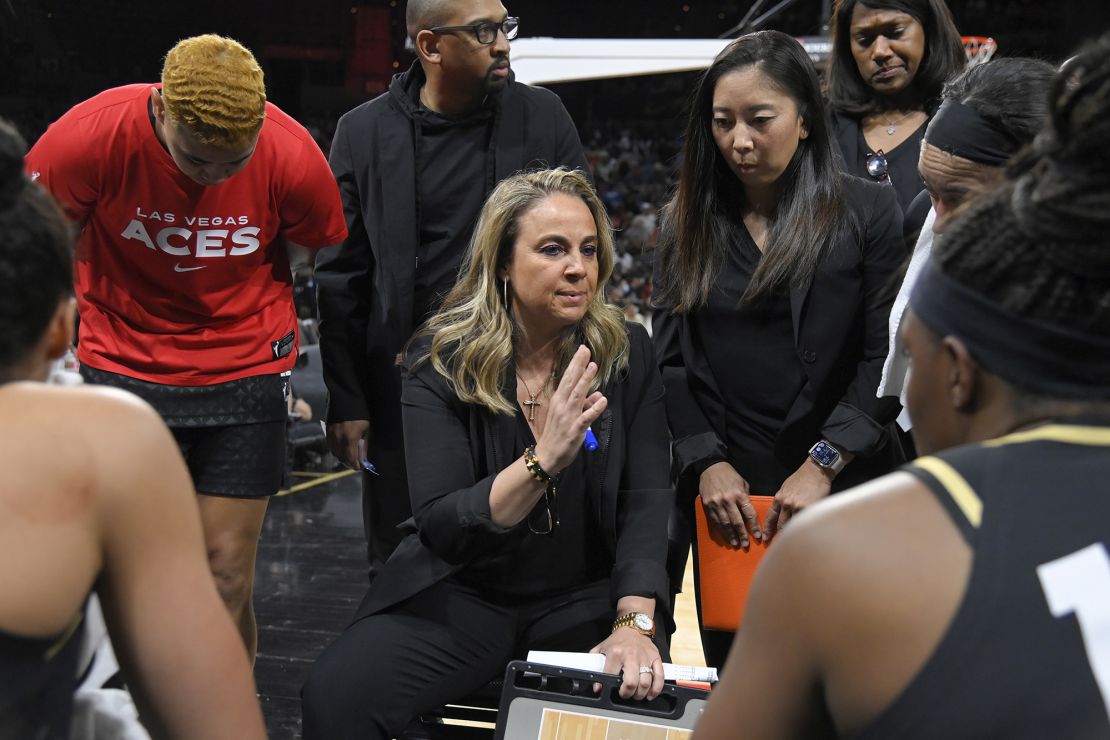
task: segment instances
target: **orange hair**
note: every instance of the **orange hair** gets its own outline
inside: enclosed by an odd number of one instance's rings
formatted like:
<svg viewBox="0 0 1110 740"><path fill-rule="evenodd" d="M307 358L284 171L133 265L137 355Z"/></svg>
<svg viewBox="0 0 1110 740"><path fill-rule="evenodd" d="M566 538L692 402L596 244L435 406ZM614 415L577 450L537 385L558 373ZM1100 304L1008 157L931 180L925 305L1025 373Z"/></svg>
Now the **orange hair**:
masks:
<svg viewBox="0 0 1110 740"><path fill-rule="evenodd" d="M231 149L249 145L261 129L265 114L266 95L262 69L251 52L235 40L212 34L183 39L166 54L162 72L162 96L167 114L173 121L189 128L202 143Z"/></svg>

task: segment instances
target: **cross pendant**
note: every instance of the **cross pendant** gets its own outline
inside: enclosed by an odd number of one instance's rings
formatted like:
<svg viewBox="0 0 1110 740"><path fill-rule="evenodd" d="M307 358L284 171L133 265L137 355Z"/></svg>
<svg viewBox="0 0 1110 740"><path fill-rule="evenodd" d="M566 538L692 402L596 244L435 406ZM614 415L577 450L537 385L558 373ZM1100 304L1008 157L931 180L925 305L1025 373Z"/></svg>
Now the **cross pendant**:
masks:
<svg viewBox="0 0 1110 740"><path fill-rule="evenodd" d="M534 396L526 400L521 403L528 408L529 415L527 419L531 422L535 422L535 407L542 405L542 402L535 400Z"/></svg>

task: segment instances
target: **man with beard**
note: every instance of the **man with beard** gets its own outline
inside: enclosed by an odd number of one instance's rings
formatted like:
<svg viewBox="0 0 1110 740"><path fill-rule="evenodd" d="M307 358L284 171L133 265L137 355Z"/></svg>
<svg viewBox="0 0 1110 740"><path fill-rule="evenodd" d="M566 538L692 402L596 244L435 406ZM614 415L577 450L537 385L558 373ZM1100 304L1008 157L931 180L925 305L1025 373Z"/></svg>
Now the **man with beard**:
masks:
<svg viewBox="0 0 1110 740"><path fill-rule="evenodd" d="M372 577L403 536L396 526L410 516L401 432L400 377L394 360L413 331L433 313L452 284L485 197L501 179L523 169L560 166L587 169L575 127L555 93L515 82L509 65L510 41L518 33L518 19L510 16L499 0L409 0L406 25L418 59L408 71L395 76L387 92L345 114L338 123L329 160L341 190L349 232L348 240L319 254L316 267L324 374L329 393L327 432L332 451L347 467L363 469L364 515Z"/></svg>

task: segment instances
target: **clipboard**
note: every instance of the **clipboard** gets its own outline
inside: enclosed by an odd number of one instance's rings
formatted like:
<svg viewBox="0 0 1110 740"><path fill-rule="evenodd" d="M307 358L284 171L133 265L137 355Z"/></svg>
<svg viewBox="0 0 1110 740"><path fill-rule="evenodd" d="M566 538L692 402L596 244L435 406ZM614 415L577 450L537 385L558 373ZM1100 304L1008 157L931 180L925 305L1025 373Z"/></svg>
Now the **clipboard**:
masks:
<svg viewBox="0 0 1110 740"><path fill-rule="evenodd" d="M661 695L651 702L622 701L617 694L621 681L621 677L610 674L550 666L517 660L507 666L494 740L604 740L621 737L632 737L645 740L689 740L711 692L702 689L666 684ZM601 693L595 694L592 687L595 682L602 683Z"/></svg>
<svg viewBox="0 0 1110 740"><path fill-rule="evenodd" d="M699 608L702 628L735 632L741 624L748 593L757 567L770 545L751 540L748 551L728 547L707 518L700 497L695 497L695 511L697 546L695 550L695 566L697 570L699 589ZM774 500L773 496L751 495L751 499L760 522L764 522Z"/></svg>

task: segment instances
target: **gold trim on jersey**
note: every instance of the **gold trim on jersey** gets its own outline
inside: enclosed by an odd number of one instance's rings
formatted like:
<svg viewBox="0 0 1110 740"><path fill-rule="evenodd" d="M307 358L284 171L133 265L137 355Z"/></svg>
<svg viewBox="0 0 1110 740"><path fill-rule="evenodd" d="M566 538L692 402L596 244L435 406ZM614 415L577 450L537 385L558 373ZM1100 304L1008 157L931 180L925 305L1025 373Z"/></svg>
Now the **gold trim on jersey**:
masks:
<svg viewBox="0 0 1110 740"><path fill-rule="evenodd" d="M44 659L48 661L54 658L60 651L74 634L83 621L84 612L82 608L82 611L78 612L64 631L45 652Z"/></svg>
<svg viewBox="0 0 1110 740"><path fill-rule="evenodd" d="M936 457L930 456L916 458L911 464L926 471L936 479L947 491L972 526L976 528L980 526L982 519L983 504L980 498L962 475L948 463Z"/></svg>
<svg viewBox="0 0 1110 740"><path fill-rule="evenodd" d="M1110 446L1110 427L1051 424L1010 434L981 443L983 447L993 448L1013 444L1037 441L1051 441L1078 445L1101 446Z"/></svg>
<svg viewBox="0 0 1110 740"><path fill-rule="evenodd" d="M1043 426L1010 434L980 443L983 448L996 448L1008 445L1040 441L1047 441L1078 445L1097 446L1110 446L1110 427L1055 424L1048 424ZM936 457L925 456L912 461L911 465L918 467L932 475L949 494L973 527L977 528L981 525L983 508L982 500L962 475L948 463Z"/></svg>

